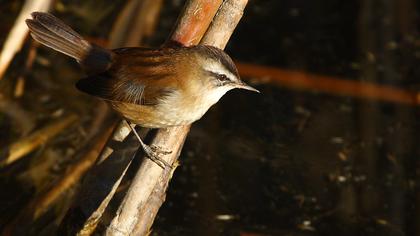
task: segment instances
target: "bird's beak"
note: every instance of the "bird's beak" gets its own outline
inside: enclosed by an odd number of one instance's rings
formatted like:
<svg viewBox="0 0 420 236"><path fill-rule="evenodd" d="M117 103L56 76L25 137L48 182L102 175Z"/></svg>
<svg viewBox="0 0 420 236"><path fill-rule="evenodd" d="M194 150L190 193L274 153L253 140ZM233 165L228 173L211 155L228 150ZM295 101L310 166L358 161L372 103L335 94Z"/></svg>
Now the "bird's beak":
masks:
<svg viewBox="0 0 420 236"><path fill-rule="evenodd" d="M235 85L236 88L248 90L255 92L260 93L260 91L252 87L241 81L241 82Z"/></svg>

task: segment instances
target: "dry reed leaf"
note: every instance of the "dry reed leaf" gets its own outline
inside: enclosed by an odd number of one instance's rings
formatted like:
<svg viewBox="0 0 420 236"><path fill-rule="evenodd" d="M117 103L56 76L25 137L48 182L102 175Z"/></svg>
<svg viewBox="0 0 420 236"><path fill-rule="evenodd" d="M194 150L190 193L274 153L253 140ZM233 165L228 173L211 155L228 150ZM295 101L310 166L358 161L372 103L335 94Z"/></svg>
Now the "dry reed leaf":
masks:
<svg viewBox="0 0 420 236"><path fill-rule="evenodd" d="M64 118L58 120L38 130L24 138L21 139L15 143L11 144L9 148L9 152L6 158L0 161L0 167L3 167L15 162L21 158L49 140L54 137L66 128L78 120L78 116L74 114L70 114Z"/></svg>

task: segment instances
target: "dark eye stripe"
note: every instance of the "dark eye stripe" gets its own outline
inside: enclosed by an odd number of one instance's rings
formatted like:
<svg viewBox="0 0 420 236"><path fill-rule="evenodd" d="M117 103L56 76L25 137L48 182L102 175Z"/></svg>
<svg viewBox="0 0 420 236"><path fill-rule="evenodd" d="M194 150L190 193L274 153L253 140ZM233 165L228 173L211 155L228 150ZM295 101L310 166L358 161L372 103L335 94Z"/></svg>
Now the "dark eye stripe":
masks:
<svg viewBox="0 0 420 236"><path fill-rule="evenodd" d="M229 81L229 79L226 75L222 74L220 74L216 73L216 76L218 80L223 81Z"/></svg>
<svg viewBox="0 0 420 236"><path fill-rule="evenodd" d="M207 72L212 75L211 76L215 78L219 82L218 85L221 86L232 82L229 77L228 77L224 74L217 73L212 71L207 71Z"/></svg>

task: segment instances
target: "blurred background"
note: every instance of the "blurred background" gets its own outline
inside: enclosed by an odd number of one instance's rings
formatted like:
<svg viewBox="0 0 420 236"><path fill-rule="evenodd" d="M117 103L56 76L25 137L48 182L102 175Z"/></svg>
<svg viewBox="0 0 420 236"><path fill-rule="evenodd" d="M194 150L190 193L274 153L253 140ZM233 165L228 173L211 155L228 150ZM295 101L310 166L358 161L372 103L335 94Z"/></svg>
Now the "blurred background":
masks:
<svg viewBox="0 0 420 236"><path fill-rule="evenodd" d="M315 1L293 0L251 0L225 51L237 62L242 78L260 90L261 95L239 90L230 92L201 119L193 125L180 157L180 163L170 184L166 201L160 210L151 235L236 235L247 236L270 235L420 235L419 147L417 133L419 112L418 105L420 42L418 38L420 3L414 0L361 0L349 1L329 0ZM28 37L0 80L0 228L4 230L21 223L29 225L25 228L27 235L54 235L72 201L84 171L80 173L74 183L65 187L36 221L20 222L23 212L38 206L34 200L50 189L80 160L80 150L86 147L95 135L104 131L99 121L115 119L105 104L76 90L73 83L84 76L76 61L37 44ZM49 10L88 39L100 45L111 45L114 38L125 34L114 25L124 24L129 6L137 1L117 0L55 0ZM164 0L157 2L155 19L132 45L158 47L166 40L185 0ZM4 45L25 0L4 1L0 2L0 45ZM15 152L24 152L12 163L5 162ZM33 142L38 143L25 152L18 149ZM130 22L130 31L136 32L138 22ZM45 131L47 135L36 136Z"/></svg>

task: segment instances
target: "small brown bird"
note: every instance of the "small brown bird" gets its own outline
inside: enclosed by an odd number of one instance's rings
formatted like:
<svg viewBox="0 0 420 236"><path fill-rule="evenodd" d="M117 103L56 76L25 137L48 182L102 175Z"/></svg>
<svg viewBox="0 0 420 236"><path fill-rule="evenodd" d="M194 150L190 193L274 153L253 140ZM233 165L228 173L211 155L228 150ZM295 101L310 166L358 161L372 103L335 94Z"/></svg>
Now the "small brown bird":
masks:
<svg viewBox="0 0 420 236"><path fill-rule="evenodd" d="M78 81L76 86L79 90L106 100L119 114L129 121L143 127L152 128L163 128L190 124L202 117L208 109L220 99L227 91L236 88L258 91L241 81L237 70L231 58L223 51L211 46L173 47L175 48L164 47L157 49L142 48L136 47L108 50L95 45L85 40L77 33L61 21L49 13L33 12L32 19L27 19L26 22L34 39L44 45L74 58L87 73L88 77ZM146 146L136 133L146 154L161 167L169 165L158 156L166 153L155 147Z"/></svg>

